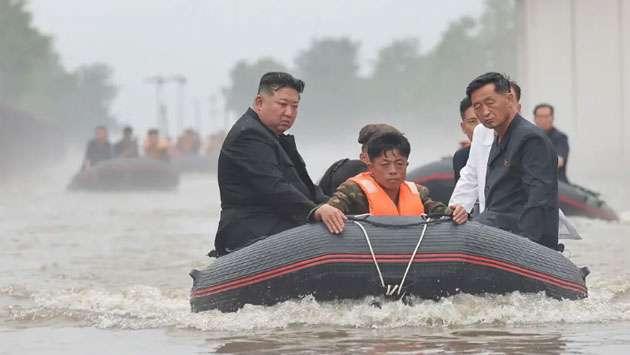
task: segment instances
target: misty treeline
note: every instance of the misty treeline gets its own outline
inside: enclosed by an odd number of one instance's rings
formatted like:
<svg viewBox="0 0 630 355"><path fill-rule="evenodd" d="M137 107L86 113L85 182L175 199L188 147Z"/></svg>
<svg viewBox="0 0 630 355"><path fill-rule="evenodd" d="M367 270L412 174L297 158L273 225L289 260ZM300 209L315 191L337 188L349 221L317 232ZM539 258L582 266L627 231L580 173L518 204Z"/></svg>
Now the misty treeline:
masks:
<svg viewBox="0 0 630 355"><path fill-rule="evenodd" d="M399 39L380 49L368 76L361 76L358 61L359 43L348 38L326 38L314 39L308 47L297 54L290 67L272 58L262 58L252 61L239 61L230 72L231 84L224 89L227 110L239 115L251 104L260 75L267 71L289 71L306 82L297 130L304 132L325 132L333 134L347 134L358 130L356 123L374 121L390 122L407 128L427 124L438 131L453 128L458 116L458 104L465 94L465 86L477 75L491 70L514 74L516 67L515 2L506 0L487 0L482 14L479 18L463 17L450 24L437 45L427 50L423 50L417 38Z"/></svg>
<svg viewBox="0 0 630 355"><path fill-rule="evenodd" d="M5 131L11 131L10 123L18 119L23 121L35 117L29 129L55 130L56 138L83 139L90 133L94 126L99 124L114 125L115 120L110 110L110 105L116 94L116 89L112 82L112 69L106 65L98 63L84 65L72 70L65 69L53 46L52 38L44 34L34 27L31 15L24 0L0 0L0 103ZM29 114L12 115L15 110Z"/></svg>

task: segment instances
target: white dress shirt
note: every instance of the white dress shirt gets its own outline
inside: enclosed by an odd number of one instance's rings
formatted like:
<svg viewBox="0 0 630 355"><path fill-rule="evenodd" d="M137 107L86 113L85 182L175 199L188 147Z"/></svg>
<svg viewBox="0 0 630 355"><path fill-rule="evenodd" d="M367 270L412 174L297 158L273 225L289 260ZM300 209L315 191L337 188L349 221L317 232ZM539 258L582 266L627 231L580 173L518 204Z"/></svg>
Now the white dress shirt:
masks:
<svg viewBox="0 0 630 355"><path fill-rule="evenodd" d="M494 130L487 128L480 123L474 129L469 158L466 164L460 171L460 178L455 187L449 202L449 206L456 204L460 204L470 213L474 207L475 202L479 201L479 213L483 212L485 208L485 184L486 180L487 164L491 148L495 137ZM568 239L582 239L574 226L565 216L563 212L559 208L559 238Z"/></svg>
<svg viewBox="0 0 630 355"><path fill-rule="evenodd" d="M472 142L468 160L466 164L460 171L460 178L455 187L449 203L449 205L460 204L469 212L471 212L477 200L479 201L480 213L484 211L485 207L485 192L484 194L488 158L494 139L494 131L485 127L480 123L474 129Z"/></svg>

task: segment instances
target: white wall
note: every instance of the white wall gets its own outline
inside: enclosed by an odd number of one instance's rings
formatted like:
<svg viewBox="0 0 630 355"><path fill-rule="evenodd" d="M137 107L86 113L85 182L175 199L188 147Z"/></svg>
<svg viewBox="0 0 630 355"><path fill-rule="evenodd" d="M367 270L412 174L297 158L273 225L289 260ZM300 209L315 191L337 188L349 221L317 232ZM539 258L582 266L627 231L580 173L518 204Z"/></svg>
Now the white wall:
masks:
<svg viewBox="0 0 630 355"><path fill-rule="evenodd" d="M569 173L573 175L594 176L595 172L611 174L620 170L630 171L630 39L630 1L618 0L520 0L517 7L520 25L518 74L514 78L522 84L524 111L527 117L532 117L531 110L538 102L548 102L556 106L556 126L568 134L572 151L569 164Z"/></svg>

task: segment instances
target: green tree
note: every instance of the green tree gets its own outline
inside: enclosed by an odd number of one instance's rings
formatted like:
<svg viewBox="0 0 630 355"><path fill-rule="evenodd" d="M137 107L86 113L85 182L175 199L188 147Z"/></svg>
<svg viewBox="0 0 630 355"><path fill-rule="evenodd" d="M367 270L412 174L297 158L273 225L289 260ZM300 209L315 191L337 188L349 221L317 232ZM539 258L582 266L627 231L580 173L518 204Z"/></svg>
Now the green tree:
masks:
<svg viewBox="0 0 630 355"><path fill-rule="evenodd" d="M31 113L40 120L44 119L59 125L68 136L83 134L98 124L115 125L115 121L110 111L110 104L116 93L116 89L112 83L112 70L104 64L95 64L82 67L71 73L63 67L58 56L53 47L51 38L41 33L32 23L32 15L27 11L25 0L0 0L0 104Z"/></svg>
<svg viewBox="0 0 630 355"><path fill-rule="evenodd" d="M295 59L295 74L306 83L301 115L309 118L300 121L299 126L302 130L320 129L330 123L335 122L340 119L349 120L364 114L361 110L360 100L365 81L358 77L358 56L359 44L346 38L324 38L313 40L309 48L300 52Z"/></svg>

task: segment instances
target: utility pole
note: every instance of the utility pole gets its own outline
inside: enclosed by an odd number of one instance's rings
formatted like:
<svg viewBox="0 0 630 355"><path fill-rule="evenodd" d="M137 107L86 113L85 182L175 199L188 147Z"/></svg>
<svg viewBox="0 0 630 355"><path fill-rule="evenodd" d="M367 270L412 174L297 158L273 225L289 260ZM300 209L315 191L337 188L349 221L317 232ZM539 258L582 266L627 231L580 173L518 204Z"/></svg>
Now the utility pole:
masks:
<svg viewBox="0 0 630 355"><path fill-rule="evenodd" d="M166 108L163 102L163 87L167 80L163 76L159 75L155 75L146 79L146 82L155 86L155 104L156 112L155 110L156 118L156 125L161 129L168 129L167 117L166 112ZM166 127L163 126L166 124ZM168 132L164 132L165 134Z"/></svg>
<svg viewBox="0 0 630 355"><path fill-rule="evenodd" d="M184 128L185 119L184 114L185 86L187 83L187 78L180 74L171 76L171 77L167 79L176 83L178 87L177 96L177 105L178 115L177 130L176 135L180 135Z"/></svg>
<svg viewBox="0 0 630 355"><path fill-rule="evenodd" d="M214 94L209 97L209 115L210 121L212 125L212 130L214 131L217 127L217 112L218 114L217 107L217 103L218 99L216 94Z"/></svg>

